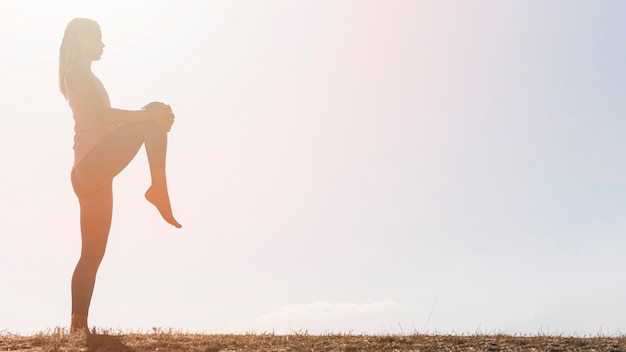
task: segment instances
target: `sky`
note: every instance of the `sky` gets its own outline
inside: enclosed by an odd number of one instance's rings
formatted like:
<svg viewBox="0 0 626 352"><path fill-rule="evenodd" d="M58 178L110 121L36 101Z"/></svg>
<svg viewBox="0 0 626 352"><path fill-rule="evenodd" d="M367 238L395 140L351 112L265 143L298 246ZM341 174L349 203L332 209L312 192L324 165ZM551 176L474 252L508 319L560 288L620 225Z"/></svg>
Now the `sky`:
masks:
<svg viewBox="0 0 626 352"><path fill-rule="evenodd" d="M0 13L0 99L2 106L0 196L0 333L28 334L70 325L70 278L80 250L79 209L69 179L72 162L73 122L70 109L57 88L58 50L66 23L77 16L98 20L106 46L101 60L92 67L107 89L114 108L137 109L154 99L171 105L177 118L169 137L168 180L174 214L184 227L179 230L167 225L143 196L150 182L144 151L115 179L113 223L106 254L99 271L89 317L91 326L129 331L148 331L154 327L209 333L460 333L559 334L585 336L626 332L626 284L619 272L626 264L626 166L626 69L625 2L614 0L489 0L461 1L383 0L157 1L39 1L4 1Z"/></svg>

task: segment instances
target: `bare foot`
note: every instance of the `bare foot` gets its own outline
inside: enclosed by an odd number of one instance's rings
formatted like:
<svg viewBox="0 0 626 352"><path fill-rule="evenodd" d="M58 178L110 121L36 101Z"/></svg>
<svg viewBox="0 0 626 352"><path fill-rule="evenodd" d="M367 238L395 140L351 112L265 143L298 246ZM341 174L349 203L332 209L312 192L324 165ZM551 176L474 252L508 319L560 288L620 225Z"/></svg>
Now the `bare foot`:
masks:
<svg viewBox="0 0 626 352"><path fill-rule="evenodd" d="M70 334L77 335L89 335L90 333L87 322L87 316L79 314L72 314L71 319L71 321Z"/></svg>
<svg viewBox="0 0 626 352"><path fill-rule="evenodd" d="M145 192L145 198L157 208L164 219L166 221L177 228L181 228L183 226L177 222L172 213L169 197L167 191L161 192L155 190L151 187Z"/></svg>

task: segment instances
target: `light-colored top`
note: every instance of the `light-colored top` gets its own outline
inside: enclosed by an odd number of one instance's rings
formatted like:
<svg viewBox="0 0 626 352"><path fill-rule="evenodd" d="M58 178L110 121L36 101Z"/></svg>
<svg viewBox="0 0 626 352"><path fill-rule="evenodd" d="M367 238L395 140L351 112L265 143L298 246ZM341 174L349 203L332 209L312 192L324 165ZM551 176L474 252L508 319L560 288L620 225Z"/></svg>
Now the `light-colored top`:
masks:
<svg viewBox="0 0 626 352"><path fill-rule="evenodd" d="M72 173L78 164L98 143L102 138L115 129L116 125L106 124L100 121L98 117L94 112L92 107L88 106L71 88L67 87L67 98L72 111L75 123L74 128L75 132L73 150L74 148L74 162L72 168ZM100 80L92 73L91 74L95 85L106 107L111 107L108 94Z"/></svg>

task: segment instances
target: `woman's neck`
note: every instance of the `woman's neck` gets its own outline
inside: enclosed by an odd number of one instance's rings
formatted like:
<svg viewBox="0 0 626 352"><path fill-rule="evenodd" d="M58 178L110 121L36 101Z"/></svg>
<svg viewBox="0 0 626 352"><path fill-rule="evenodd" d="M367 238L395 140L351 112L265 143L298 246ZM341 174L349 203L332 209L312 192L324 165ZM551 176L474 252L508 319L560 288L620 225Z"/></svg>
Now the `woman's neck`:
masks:
<svg viewBox="0 0 626 352"><path fill-rule="evenodd" d="M90 71L91 73L91 68L92 60L86 59L83 55L79 56L76 62L74 63Z"/></svg>

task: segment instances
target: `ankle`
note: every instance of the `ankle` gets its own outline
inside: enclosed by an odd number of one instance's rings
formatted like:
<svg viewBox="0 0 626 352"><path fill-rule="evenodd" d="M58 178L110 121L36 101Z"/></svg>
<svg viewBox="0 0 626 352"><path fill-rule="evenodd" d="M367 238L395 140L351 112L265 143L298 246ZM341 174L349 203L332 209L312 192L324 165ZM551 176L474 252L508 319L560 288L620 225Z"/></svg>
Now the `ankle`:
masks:
<svg viewBox="0 0 626 352"><path fill-rule="evenodd" d="M168 193L168 190L167 185L163 184L157 184L153 183L148 189L145 193L146 193L146 196L151 196L149 195L157 196Z"/></svg>
<svg viewBox="0 0 626 352"><path fill-rule="evenodd" d="M87 317L86 315L78 314L72 314L71 318L71 322L70 333L81 332L89 332L88 326Z"/></svg>

